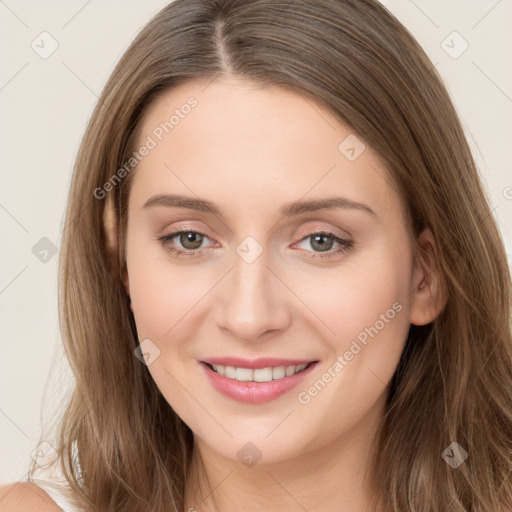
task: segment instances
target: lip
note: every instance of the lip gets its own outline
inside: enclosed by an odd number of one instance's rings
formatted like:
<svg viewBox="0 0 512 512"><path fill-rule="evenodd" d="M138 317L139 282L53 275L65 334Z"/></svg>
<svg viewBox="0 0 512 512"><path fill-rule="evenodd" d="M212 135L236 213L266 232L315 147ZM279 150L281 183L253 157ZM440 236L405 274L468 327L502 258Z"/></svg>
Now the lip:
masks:
<svg viewBox="0 0 512 512"><path fill-rule="evenodd" d="M296 364L304 364L311 363L307 368L302 371L291 376L280 379L267 382L255 382L239 381L227 378L219 374L211 369L206 362L200 361L200 365L212 386L220 393L236 401L252 404L259 404L268 402L276 399L292 389L305 379L313 370L319 361L303 361ZM288 362L293 360L262 359L251 362L251 364L261 364L261 361L272 361L274 363L256 367L252 369L263 368L270 366L287 366L294 365L296 363L286 364L275 364L275 361L284 361ZM222 358L214 361L238 361L237 365L231 364L225 364L228 366L233 366L245 368L250 367L240 363L243 360L232 358ZM212 362L212 364L221 364L223 363Z"/></svg>

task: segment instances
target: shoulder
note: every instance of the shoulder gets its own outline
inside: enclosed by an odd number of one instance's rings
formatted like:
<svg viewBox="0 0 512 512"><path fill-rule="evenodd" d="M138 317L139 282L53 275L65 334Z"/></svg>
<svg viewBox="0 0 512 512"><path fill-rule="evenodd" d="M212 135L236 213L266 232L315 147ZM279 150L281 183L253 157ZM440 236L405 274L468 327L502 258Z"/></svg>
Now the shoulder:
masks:
<svg viewBox="0 0 512 512"><path fill-rule="evenodd" d="M23 481L0 486L0 512L25 512L31 510L36 510L39 512L62 512L62 510L43 489L31 482Z"/></svg>

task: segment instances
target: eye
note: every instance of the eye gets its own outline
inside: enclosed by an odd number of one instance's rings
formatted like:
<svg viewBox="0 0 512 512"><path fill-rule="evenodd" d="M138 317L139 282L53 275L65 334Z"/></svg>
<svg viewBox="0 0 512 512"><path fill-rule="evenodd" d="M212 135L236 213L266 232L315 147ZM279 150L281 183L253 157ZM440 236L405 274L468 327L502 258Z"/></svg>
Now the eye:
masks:
<svg viewBox="0 0 512 512"><path fill-rule="evenodd" d="M312 232L303 238L299 243L303 243L309 239L309 245L313 250L312 258L333 258L351 250L353 246L353 242L348 240L343 239L330 232L319 231L321 232ZM337 243L340 247L335 250L331 250Z"/></svg>
<svg viewBox="0 0 512 512"><path fill-rule="evenodd" d="M182 229L157 237L166 250L178 256L188 257L192 257L204 250L202 249L210 250L211 247L202 247L204 240L211 240L206 234L193 230ZM333 258L351 250L354 242L343 239L330 232L318 231L320 232L310 232L307 236L303 237L299 244L304 242L309 239L309 245L314 250L302 249L308 252L310 257L325 259ZM337 250L331 250L337 243L340 247ZM174 238L181 246L175 247Z"/></svg>
<svg viewBox="0 0 512 512"><path fill-rule="evenodd" d="M162 236L157 237L164 248L170 252L180 256L190 257L195 255L199 250L204 240L209 238L206 234L193 230L182 229ZM182 247L177 248L172 246L172 241L175 237Z"/></svg>

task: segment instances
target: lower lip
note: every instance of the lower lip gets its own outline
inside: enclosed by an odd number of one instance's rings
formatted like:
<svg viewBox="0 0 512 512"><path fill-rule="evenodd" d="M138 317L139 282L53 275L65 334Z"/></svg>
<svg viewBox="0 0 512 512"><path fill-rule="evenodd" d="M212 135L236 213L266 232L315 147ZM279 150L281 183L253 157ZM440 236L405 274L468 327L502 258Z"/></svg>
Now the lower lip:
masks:
<svg viewBox="0 0 512 512"><path fill-rule="evenodd" d="M242 402L254 404L258 404L268 402L277 398L284 394L303 381L305 377L311 373L317 362L313 362L304 370L291 376L267 382L255 382L239 381L227 378L214 371L205 363L201 362L200 364L213 387L219 392L232 399Z"/></svg>

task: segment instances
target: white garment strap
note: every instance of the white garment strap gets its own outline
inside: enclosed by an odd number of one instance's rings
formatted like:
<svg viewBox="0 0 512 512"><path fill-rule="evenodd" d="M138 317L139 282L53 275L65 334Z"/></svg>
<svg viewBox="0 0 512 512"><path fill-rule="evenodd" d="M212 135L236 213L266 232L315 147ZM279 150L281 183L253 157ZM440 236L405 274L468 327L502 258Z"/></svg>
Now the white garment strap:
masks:
<svg viewBox="0 0 512 512"><path fill-rule="evenodd" d="M70 503L67 497L63 495L62 486L63 485L52 482L47 481L40 479L33 478L31 481L36 485L44 490L55 502L64 512L82 512L71 503Z"/></svg>

